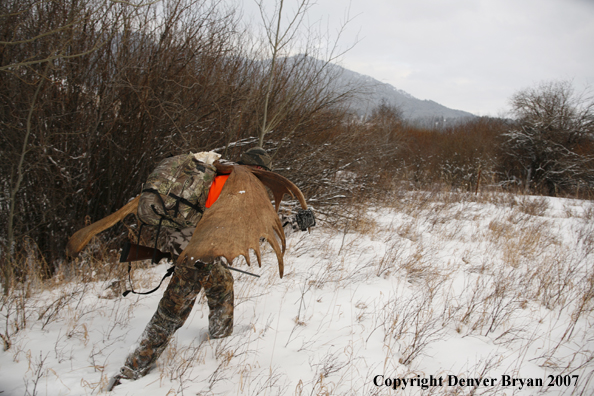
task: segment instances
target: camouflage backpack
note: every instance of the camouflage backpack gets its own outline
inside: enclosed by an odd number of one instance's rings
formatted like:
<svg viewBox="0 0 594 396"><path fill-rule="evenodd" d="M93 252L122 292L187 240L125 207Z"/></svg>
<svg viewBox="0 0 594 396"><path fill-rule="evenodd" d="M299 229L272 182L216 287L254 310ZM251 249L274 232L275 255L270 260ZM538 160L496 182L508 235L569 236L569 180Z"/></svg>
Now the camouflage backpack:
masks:
<svg viewBox="0 0 594 396"><path fill-rule="evenodd" d="M179 230L190 227L195 227L202 216L209 189L216 174L216 168L196 159L194 154L185 154L168 158L160 162L144 184L137 211L137 215L142 223L155 226L162 226Z"/></svg>

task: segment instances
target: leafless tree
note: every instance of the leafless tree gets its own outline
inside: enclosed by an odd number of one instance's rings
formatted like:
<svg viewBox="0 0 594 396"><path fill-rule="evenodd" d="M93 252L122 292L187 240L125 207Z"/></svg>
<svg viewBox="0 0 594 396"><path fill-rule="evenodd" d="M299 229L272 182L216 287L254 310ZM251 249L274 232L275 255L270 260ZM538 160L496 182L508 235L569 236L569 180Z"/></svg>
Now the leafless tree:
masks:
<svg viewBox="0 0 594 396"><path fill-rule="evenodd" d="M267 14L263 2L257 0L268 48L264 59L266 79L264 90L264 101L262 107L261 125L258 136L258 145L263 148L265 136L290 119L290 127L285 126L282 138L287 139L299 128L303 127L319 113L327 109L338 106L348 98L357 93L357 87L337 87L334 82L340 76L340 69L329 66L351 48L341 50L339 44L340 37L344 28L349 21L348 17L337 35L333 40L318 33L314 27L304 27L304 18L313 4L310 0L297 0L295 10L290 16L285 14L286 0L278 0L275 4L275 9L272 15ZM327 46L325 54L320 49L321 43ZM290 55L296 53L300 55Z"/></svg>
<svg viewBox="0 0 594 396"><path fill-rule="evenodd" d="M390 104L383 100L377 107L373 109L371 115L367 121L367 125L373 132L375 139L377 139L378 147L383 152L385 156L390 157L394 156L397 150L402 150L405 144L403 111L398 107Z"/></svg>
<svg viewBox="0 0 594 396"><path fill-rule="evenodd" d="M564 81L544 82L535 87L522 90L511 98L512 113L516 121L505 134L506 142L506 153L519 169L524 182L525 191L542 191L554 196L561 191L574 189L581 185L590 188L594 186L594 101L592 97L576 93L570 82Z"/></svg>
<svg viewBox="0 0 594 396"><path fill-rule="evenodd" d="M11 278L12 266L8 263L14 255L15 220L20 209L17 200L25 184L30 183L25 176L39 165L39 159L32 155L40 138L37 130L39 109L48 98L48 92L51 88L68 89L62 80L57 77L57 71L68 67L69 63L94 53L106 45L114 34L121 16L122 7L111 2L93 1L24 1L3 1L0 6L0 20L3 27L0 32L1 61L0 72L3 93L0 113L2 136L4 170L8 171L2 181L2 201L1 206L6 217L6 238L3 242L5 251L2 267L3 279Z"/></svg>
<svg viewBox="0 0 594 396"><path fill-rule="evenodd" d="M85 218L99 219L119 208L138 193L141 185L156 163L168 156L191 151L222 149L233 160L245 141L253 144L262 122L262 110L267 107L268 144L277 148L285 144L287 155L277 163L290 162L295 156L290 147L313 137L311 145L336 138L335 126L340 124L343 113L338 106L345 93L334 94L330 69L312 56L291 57L282 47L270 80L270 63L258 41L246 34L239 23L238 13L223 3L200 0L123 1L107 0L9 0L0 3L0 171L0 264L4 286L12 276L14 252L22 251L25 238L38 246L36 250L51 264L63 257L63 248L69 235L84 224ZM124 235L123 231L115 229L110 237ZM292 133L295 141L287 139Z"/></svg>

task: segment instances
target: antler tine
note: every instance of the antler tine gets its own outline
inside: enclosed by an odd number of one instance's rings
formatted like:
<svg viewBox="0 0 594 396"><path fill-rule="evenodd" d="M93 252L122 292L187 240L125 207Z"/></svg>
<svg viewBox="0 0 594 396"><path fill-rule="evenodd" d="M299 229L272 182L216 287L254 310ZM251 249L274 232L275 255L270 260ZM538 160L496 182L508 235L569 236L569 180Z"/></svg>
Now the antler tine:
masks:
<svg viewBox="0 0 594 396"><path fill-rule="evenodd" d="M135 213L137 208L140 197L138 196L117 211L106 217L74 233L67 243L66 250L67 256L74 257L80 253L93 237L103 231L104 231L113 226L130 214Z"/></svg>
<svg viewBox="0 0 594 396"><path fill-rule="evenodd" d="M275 208L277 212L280 206L283 196L288 193L294 198L298 199L303 209L307 209L307 205L304 196L298 187L288 179L278 174L260 169L250 168L249 170L265 185L273 192L275 203Z"/></svg>

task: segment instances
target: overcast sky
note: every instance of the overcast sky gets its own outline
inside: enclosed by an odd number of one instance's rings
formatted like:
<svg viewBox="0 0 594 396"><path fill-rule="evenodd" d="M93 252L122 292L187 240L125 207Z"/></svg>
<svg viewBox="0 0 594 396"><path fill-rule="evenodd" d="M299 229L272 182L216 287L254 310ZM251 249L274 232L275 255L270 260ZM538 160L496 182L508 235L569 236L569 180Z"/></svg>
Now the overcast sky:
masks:
<svg viewBox="0 0 594 396"><path fill-rule="evenodd" d="M590 86L594 89L594 0L352 0L350 4L350 20L340 42L345 49L358 37L358 43L342 57L340 64L348 69L365 74L403 90L420 99L430 99L451 108L468 111L478 115L501 116L508 108L508 100L513 93L544 80L570 79L578 91ZM322 21L332 33L344 20L349 4L348 0L319 0L308 13L309 22ZM253 17L253 0L243 0L246 14ZM285 0L289 11L295 8L296 0ZM275 0L265 0L272 11Z"/></svg>

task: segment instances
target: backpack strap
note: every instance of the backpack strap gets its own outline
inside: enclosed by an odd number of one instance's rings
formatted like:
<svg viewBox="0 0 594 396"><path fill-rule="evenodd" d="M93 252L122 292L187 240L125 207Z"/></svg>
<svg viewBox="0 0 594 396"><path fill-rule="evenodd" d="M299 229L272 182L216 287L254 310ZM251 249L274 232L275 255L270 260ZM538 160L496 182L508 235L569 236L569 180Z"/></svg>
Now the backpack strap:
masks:
<svg viewBox="0 0 594 396"><path fill-rule="evenodd" d="M169 192L167 195L175 199L176 203L174 210L173 218L177 217L179 212L179 208L180 202L187 206L199 213L203 213L205 209L198 205L193 204L184 198L180 197L173 193ZM142 192L148 192L154 194L158 196L162 206L164 212L166 216L170 216L166 208L165 204L161 195L156 189L151 188L147 188L142 190ZM162 217L162 215L156 211L156 209L152 206L151 206L154 212L158 215ZM177 224L179 224L169 218L167 220L171 221Z"/></svg>
<svg viewBox="0 0 594 396"><path fill-rule="evenodd" d="M128 276L130 287L131 288L123 293L123 297L126 297L130 293L141 295L147 295L152 293L156 291L160 288L162 284L165 279L173 274L175 270L175 265L171 266L166 273L162 278L159 284L153 289L147 292L137 292L134 290L131 278L131 260L128 263ZM159 222L155 239L154 251L152 261L154 264L156 260L156 251L158 239L160 233L161 225L163 219L161 218ZM139 230L137 242L138 247L140 243L140 237L142 229L145 224L141 222Z"/></svg>
<svg viewBox="0 0 594 396"><path fill-rule="evenodd" d="M176 195L172 193L170 193L167 195L177 200L175 208L176 212L176 216L179 211L179 206L180 202L189 207L193 209L197 212L199 213L203 213L204 209L198 205L193 204L184 198Z"/></svg>
<svg viewBox="0 0 594 396"><path fill-rule="evenodd" d="M167 271L165 275L162 278L158 286L151 290L147 292L137 292L133 290L132 284L130 278L130 270L129 273L129 279L131 287L131 289L124 292L123 295L125 298L131 291L133 294L144 295L151 294L159 289L165 279L173 274L175 270L175 266L171 266Z"/></svg>

